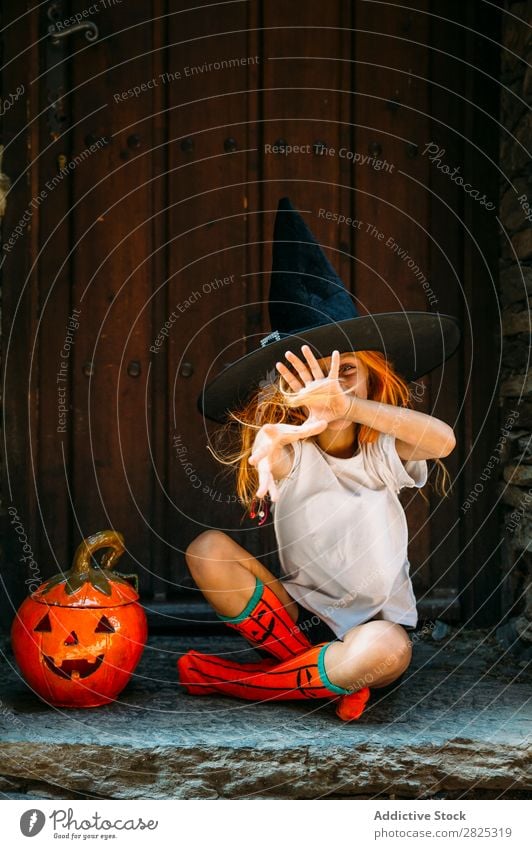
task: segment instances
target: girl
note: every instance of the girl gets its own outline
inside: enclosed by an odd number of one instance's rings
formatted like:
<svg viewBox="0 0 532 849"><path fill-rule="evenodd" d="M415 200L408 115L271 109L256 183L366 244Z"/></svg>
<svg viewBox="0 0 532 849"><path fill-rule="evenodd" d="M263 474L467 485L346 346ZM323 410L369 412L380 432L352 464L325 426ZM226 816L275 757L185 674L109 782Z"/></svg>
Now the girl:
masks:
<svg viewBox="0 0 532 849"><path fill-rule="evenodd" d="M309 343L301 346L301 356L286 348L295 341L293 332L272 341L287 359L275 361L277 378L254 390L231 416L240 427L240 451L225 462L237 463L237 494L254 513L257 498L263 515L270 497L281 569L279 579L227 534L208 529L191 543L185 555L192 577L219 617L267 655L260 663L244 664L191 651L178 660L179 680L191 694L219 693L254 700L327 698L337 701L337 715L346 720L359 717L369 697L369 686L385 688L403 674L411 661L411 643L407 631L418 623L407 558L407 525L398 493L404 486L422 487L427 481L427 460L446 457L456 445L452 428L441 420L411 409L412 397L406 381L394 370L392 362L378 349L353 347L340 354L336 347L326 356L316 357ZM297 270L300 276L307 260L316 279L316 258L327 263L325 270L337 296L338 278L331 282L331 267L306 227L292 242L298 244ZM231 368L239 374L237 382L227 374L208 388L201 407L212 415L221 397L234 401L242 385L242 359ZM328 295L320 308L321 320L314 330L305 327L305 335L314 343L317 330L338 328ZM342 332L352 340L354 327L364 337L362 324L368 317L355 317L343 322ZM282 201L276 224L272 286L279 285L275 245L279 239L279 214L294 208ZM405 342L404 332L392 348L398 360ZM389 315L381 314L380 340ZM300 323L291 310L290 322ZM315 284L304 279L307 290ZM445 469L441 490L445 494Z"/></svg>

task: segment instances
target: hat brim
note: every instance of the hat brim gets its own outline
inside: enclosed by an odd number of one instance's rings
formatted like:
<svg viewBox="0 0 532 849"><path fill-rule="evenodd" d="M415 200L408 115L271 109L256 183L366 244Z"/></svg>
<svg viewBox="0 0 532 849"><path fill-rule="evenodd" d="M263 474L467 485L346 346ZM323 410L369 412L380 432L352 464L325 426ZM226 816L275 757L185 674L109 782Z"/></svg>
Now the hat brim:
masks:
<svg viewBox="0 0 532 849"><path fill-rule="evenodd" d="M205 387L198 399L198 410L210 419L219 422L225 421L230 411L235 411L245 403L253 391L258 389L262 381L278 376L275 365L289 349L299 349L303 343L309 344L317 358L330 356L334 349L341 351L374 350L382 352L391 363L398 374L410 381L427 374L447 360L456 351L461 339L460 325L455 317L443 314L411 311L365 315L292 333L247 354L227 367Z"/></svg>

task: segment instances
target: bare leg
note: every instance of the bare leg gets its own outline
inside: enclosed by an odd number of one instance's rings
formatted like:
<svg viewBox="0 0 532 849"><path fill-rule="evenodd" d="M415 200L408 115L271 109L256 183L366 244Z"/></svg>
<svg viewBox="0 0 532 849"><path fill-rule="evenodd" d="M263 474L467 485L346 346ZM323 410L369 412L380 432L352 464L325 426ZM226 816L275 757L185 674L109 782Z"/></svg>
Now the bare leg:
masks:
<svg viewBox="0 0 532 849"><path fill-rule="evenodd" d="M201 534L191 542L186 552L186 561L193 578L206 599L218 613L224 616L233 617L238 616L245 607L252 595L258 576L274 592L294 622L297 620L298 606L275 576L259 561L226 534L216 530L208 530Z"/></svg>
<svg viewBox="0 0 532 849"><path fill-rule="evenodd" d="M394 623L380 620L369 622L351 629L345 636L343 641L333 642L325 652L324 659L326 671L332 683L345 688L357 690L365 686L379 688L391 683L408 668L411 660L412 644L404 627Z"/></svg>
<svg viewBox="0 0 532 849"><path fill-rule="evenodd" d="M216 611L224 616L235 617L242 612L252 595L258 576L275 593L293 621L297 621L298 607L279 581L265 566L242 547L221 531L211 530L202 533L187 547L186 556L187 564L196 583L206 599ZM408 666L411 660L411 643L406 631L402 626L386 621L372 621L351 629L345 636L343 641L332 641L325 653L325 667L330 681L338 686L356 691L366 686L378 688L385 686L397 678Z"/></svg>

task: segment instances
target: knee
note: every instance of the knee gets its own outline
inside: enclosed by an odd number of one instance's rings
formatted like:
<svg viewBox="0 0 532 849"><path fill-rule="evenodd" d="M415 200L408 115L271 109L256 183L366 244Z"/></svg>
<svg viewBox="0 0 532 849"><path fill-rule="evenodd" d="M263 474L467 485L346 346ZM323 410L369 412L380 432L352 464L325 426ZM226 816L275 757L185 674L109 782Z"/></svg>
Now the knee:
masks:
<svg viewBox="0 0 532 849"><path fill-rule="evenodd" d="M212 529L203 532L190 543L185 552L185 559L190 570L195 576L199 573L204 574L217 567L220 561L227 557L226 553L232 541L230 537L221 531Z"/></svg>
<svg viewBox="0 0 532 849"><path fill-rule="evenodd" d="M392 675L398 676L404 672L410 664L412 659L412 643L407 633L403 627L399 625L395 625L393 634L387 647L386 661L387 665L387 671Z"/></svg>
<svg viewBox="0 0 532 849"><path fill-rule="evenodd" d="M397 677L408 668L412 658L412 644L405 629L400 625L382 620L370 622L356 628L346 634L344 641L348 655L352 656L353 660L360 659L361 654L371 660L371 664L380 675Z"/></svg>

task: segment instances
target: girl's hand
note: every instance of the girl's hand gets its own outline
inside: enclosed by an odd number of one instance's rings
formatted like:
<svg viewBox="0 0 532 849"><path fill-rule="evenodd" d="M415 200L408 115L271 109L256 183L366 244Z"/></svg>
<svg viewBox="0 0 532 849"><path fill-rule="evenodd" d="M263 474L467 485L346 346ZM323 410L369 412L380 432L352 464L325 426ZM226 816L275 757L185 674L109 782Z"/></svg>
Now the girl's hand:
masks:
<svg viewBox="0 0 532 849"><path fill-rule="evenodd" d="M274 478L284 477L289 472L292 458L291 453L286 447L290 443L315 435L326 429L328 421L315 419L300 425L276 424L267 424L261 427L255 438L251 454L248 461L251 465L256 466L259 479L259 484L256 494L256 498L264 498L269 491L272 502L278 501L278 489Z"/></svg>
<svg viewBox="0 0 532 849"><path fill-rule="evenodd" d="M325 378L322 369L308 345L303 345L301 350L305 358L306 363L292 352L286 352L285 356L297 372L297 376L281 362L276 364L277 369L295 395L293 406L305 406L309 412L308 422L323 420L329 422L346 417L350 404L350 397L342 388L339 378L340 356L339 351L335 350L332 354L329 375Z"/></svg>

